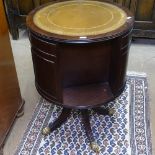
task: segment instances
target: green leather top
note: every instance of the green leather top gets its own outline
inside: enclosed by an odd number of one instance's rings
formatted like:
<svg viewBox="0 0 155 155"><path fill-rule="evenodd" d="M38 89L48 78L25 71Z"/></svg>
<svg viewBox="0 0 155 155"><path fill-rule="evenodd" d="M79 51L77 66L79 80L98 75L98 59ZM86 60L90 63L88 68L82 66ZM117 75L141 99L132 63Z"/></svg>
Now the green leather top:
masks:
<svg viewBox="0 0 155 155"><path fill-rule="evenodd" d="M68 1L51 4L44 7L36 12L33 18L35 25L41 29L55 34L73 36L83 36L96 35L106 33L115 30L119 28L126 22L127 16L125 12L123 10L116 6L108 3L96 1L78 0L76 1Z"/></svg>

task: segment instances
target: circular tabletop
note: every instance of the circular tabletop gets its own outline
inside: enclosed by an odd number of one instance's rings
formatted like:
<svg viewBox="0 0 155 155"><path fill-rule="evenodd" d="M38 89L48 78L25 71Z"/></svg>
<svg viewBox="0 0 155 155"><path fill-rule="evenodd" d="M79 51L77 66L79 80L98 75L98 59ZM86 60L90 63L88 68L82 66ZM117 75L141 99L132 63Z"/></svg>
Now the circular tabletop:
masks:
<svg viewBox="0 0 155 155"><path fill-rule="evenodd" d="M43 8L36 12L33 19L35 24L40 28L48 32L54 33L55 34L71 36L83 36L96 35L106 33L116 29L120 27L126 22L127 16L125 12L121 9L118 7L114 5L102 2L96 1L64 1L66 2L61 2L49 5Z"/></svg>
<svg viewBox="0 0 155 155"><path fill-rule="evenodd" d="M134 19L133 15L127 8L119 6L118 4L114 3L98 1L88 0L64 1L59 2L54 2L48 3L39 7L35 9L28 15L27 20L27 25L30 30L36 34L38 34L44 37L53 39L61 41L68 41L77 40L88 41L92 42L94 40L99 39L104 40L113 38L118 36L124 33L133 28Z"/></svg>

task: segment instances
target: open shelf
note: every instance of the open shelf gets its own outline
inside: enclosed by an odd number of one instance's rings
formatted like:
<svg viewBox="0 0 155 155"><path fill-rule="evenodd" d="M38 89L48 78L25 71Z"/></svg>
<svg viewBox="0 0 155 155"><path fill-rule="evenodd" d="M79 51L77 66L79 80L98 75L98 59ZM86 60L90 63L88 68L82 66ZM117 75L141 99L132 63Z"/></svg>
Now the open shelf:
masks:
<svg viewBox="0 0 155 155"><path fill-rule="evenodd" d="M64 88L63 93L63 105L65 106L81 108L87 108L100 105L109 101L114 97L111 91L109 84L107 82L105 83L90 84L88 85L78 86L66 88Z"/></svg>

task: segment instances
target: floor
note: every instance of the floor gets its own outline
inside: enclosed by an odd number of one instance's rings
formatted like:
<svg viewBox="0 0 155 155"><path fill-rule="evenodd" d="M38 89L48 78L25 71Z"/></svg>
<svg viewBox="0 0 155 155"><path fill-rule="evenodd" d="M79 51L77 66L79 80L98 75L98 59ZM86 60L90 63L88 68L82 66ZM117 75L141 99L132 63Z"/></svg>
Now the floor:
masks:
<svg viewBox="0 0 155 155"><path fill-rule="evenodd" d="M34 83L34 77L33 68L30 49L30 45L26 33L22 31L20 34L20 40L16 41L11 40L12 47L18 76L21 91L22 95L26 102L25 107L25 114L21 118L17 119L7 140L4 149L4 155L13 155L20 141L28 123L30 120L35 107L40 97L35 88ZM153 121L153 118L155 118L155 112L154 114L155 108L155 55L155 40L145 40L139 39L141 40L137 40L133 41L130 50L129 61L128 66L128 70L131 71L139 72L143 72L147 73L149 84L150 103L151 117L152 140L153 144L153 154L155 154L155 121Z"/></svg>

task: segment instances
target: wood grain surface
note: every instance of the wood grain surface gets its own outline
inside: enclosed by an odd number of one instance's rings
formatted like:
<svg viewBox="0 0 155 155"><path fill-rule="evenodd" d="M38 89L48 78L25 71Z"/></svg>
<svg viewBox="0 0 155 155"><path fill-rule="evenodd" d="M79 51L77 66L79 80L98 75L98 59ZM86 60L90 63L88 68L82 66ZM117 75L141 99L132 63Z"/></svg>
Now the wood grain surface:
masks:
<svg viewBox="0 0 155 155"><path fill-rule="evenodd" d="M30 13L27 19L27 25L29 29L29 36L30 38L32 55L34 67L36 88L41 95L46 99L51 102L62 106L67 108L82 109L86 109L96 107L105 104L116 97L122 92L125 85L126 69L131 38L131 34L133 26L134 20L132 13L124 7L118 6L121 9L126 12L127 18L124 24L120 27L107 33L96 35L90 35L85 38L81 38L78 36L74 36L60 35L53 33L48 32L36 26L33 19L34 16L37 11L51 4L47 4L36 9Z"/></svg>
<svg viewBox="0 0 155 155"><path fill-rule="evenodd" d="M4 9L2 0L0 0L0 146L1 150L2 150L4 143L5 140L8 133L19 110L21 110L23 103L21 96L19 87L18 82L15 66L12 53L9 36L8 31L7 23L6 21Z"/></svg>

